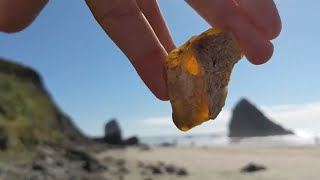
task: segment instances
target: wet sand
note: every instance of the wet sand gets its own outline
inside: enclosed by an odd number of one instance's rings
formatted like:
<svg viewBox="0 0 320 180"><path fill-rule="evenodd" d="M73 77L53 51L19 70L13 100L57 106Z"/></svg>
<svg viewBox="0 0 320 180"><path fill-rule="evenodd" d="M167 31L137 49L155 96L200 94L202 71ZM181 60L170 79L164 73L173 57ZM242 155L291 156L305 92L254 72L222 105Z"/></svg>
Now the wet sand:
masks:
<svg viewBox="0 0 320 180"><path fill-rule="evenodd" d="M120 179L137 180L149 179L155 180L180 179L195 180L193 179L210 180L214 179L225 180L225 179L232 180L290 180L301 179L316 180L320 179L320 146L273 146L235 145L230 145L226 146L200 147L153 147L149 150L141 150L141 148L132 147L124 149L109 150L95 155L97 158L107 163L112 159L120 159L125 162L123 166L129 171L116 176ZM173 165L177 169L186 168L188 175L180 176L175 173L167 173L163 171L157 175L146 169L149 165L158 167L162 166ZM244 173L240 172L241 168L251 162L265 166L266 170L253 173ZM106 176L107 178L115 179L116 175L111 177L113 169L111 168Z"/></svg>

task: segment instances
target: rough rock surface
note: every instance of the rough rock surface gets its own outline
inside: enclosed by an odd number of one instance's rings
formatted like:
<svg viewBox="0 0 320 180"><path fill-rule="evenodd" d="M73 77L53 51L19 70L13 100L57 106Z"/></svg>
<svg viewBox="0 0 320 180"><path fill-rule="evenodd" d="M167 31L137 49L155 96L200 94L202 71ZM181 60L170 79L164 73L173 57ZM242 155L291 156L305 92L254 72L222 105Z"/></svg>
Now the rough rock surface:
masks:
<svg viewBox="0 0 320 180"><path fill-rule="evenodd" d="M224 105L227 94L227 88L233 67L242 58L242 51L231 33L225 32L221 32L211 29L198 36L193 37L182 46L169 53L166 65L168 87L170 100L173 111L172 117L175 124L181 131L186 131L210 119L215 119Z"/></svg>
<svg viewBox="0 0 320 180"><path fill-rule="evenodd" d="M130 146L134 145L138 145L139 144L139 140L138 137L134 136L130 137L122 142L124 143L122 144Z"/></svg>
<svg viewBox="0 0 320 180"><path fill-rule="evenodd" d="M110 121L106 123L105 128L105 135L102 137L97 137L92 139L95 141L101 143L105 143L110 145L127 146L138 145L139 143L139 138L135 136L130 137L126 139L123 139L122 136L122 131L119 124L116 119L111 119Z"/></svg>
<svg viewBox="0 0 320 180"><path fill-rule="evenodd" d="M273 122L269 119L258 109L247 100L246 99L242 99L235 107L233 111L232 117L229 126L229 137L252 137L261 136L282 135L293 134L293 132L284 128L277 124Z"/></svg>
<svg viewBox="0 0 320 180"><path fill-rule="evenodd" d="M122 133L120 127L118 123L115 119L112 119L112 120L107 123L106 122L105 129L104 141L109 144L119 145L122 144Z"/></svg>
<svg viewBox="0 0 320 180"><path fill-rule="evenodd" d="M42 146L37 148L33 154L32 160L18 163L13 162L4 164L0 162L0 179L7 180L19 180L23 179L28 180L36 180L44 179L51 180L56 179L63 180L76 179L74 180L86 179L90 179L101 180L105 179L102 174L108 171L107 166L96 160L93 156L86 152L78 149L70 148L55 148Z"/></svg>
<svg viewBox="0 0 320 180"><path fill-rule="evenodd" d="M7 134L5 130L5 129L0 127L0 150L6 150L8 145L8 139Z"/></svg>

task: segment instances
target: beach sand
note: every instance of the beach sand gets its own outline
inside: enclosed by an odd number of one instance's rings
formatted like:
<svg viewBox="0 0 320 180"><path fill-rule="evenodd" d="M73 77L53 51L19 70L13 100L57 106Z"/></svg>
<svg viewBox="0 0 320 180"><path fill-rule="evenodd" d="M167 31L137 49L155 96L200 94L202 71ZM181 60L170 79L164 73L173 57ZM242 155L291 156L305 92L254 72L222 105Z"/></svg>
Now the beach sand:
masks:
<svg viewBox="0 0 320 180"><path fill-rule="evenodd" d="M211 180L215 179L220 180L294 180L316 180L320 179L320 146L274 146L234 145L227 145L225 146L197 147L153 147L149 150L141 150L141 148L133 147L122 149L108 150L96 155L97 158L106 162L117 159L124 161L123 165L126 169L127 173L118 174L118 179L137 180L147 180L148 178L154 180L173 180L177 179L196 180ZM171 165L172 163L177 169L185 168L189 174L184 177L161 172L160 175L155 175L141 167L152 165L161 166ZM243 173L239 170L250 162L265 166L267 170L251 173ZM116 176L110 177L112 173L113 169L109 167L109 172L105 175L111 179L115 179Z"/></svg>

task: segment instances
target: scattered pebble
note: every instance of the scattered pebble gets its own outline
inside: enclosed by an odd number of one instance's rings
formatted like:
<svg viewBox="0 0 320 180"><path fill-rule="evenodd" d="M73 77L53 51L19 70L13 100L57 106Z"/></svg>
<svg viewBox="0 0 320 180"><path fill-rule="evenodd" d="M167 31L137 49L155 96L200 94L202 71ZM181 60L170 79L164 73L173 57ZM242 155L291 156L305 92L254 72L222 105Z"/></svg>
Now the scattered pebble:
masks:
<svg viewBox="0 0 320 180"><path fill-rule="evenodd" d="M64 165L64 162L62 160L58 160L57 162L56 160L56 166L61 167L65 166Z"/></svg>
<svg viewBox="0 0 320 180"><path fill-rule="evenodd" d="M45 169L44 165L38 162L33 162L32 167L33 170L38 171L45 171L46 167Z"/></svg>
<svg viewBox="0 0 320 180"><path fill-rule="evenodd" d="M128 174L130 171L125 167L123 166L119 168L119 173L122 174Z"/></svg>
<svg viewBox="0 0 320 180"><path fill-rule="evenodd" d="M182 168L178 170L176 174L179 176L187 176L188 174L187 170L184 168Z"/></svg>
<svg viewBox="0 0 320 180"><path fill-rule="evenodd" d="M262 165L258 165L254 163L250 163L247 165L240 169L242 170L239 170L243 173L252 173L254 172L266 170L266 167Z"/></svg>
<svg viewBox="0 0 320 180"><path fill-rule="evenodd" d="M112 157L108 156L104 158L103 161L107 162L111 162L115 159Z"/></svg>
<svg viewBox="0 0 320 180"><path fill-rule="evenodd" d="M166 164L165 169L167 173L171 174L175 173L176 169L175 166L171 165L167 165Z"/></svg>
<svg viewBox="0 0 320 180"><path fill-rule="evenodd" d="M157 175L162 174L163 173L160 167L154 166L150 166L150 167L152 174Z"/></svg>
<svg viewBox="0 0 320 180"><path fill-rule="evenodd" d="M123 159L118 159L116 162L116 163L118 166L122 166L125 165L126 161Z"/></svg>

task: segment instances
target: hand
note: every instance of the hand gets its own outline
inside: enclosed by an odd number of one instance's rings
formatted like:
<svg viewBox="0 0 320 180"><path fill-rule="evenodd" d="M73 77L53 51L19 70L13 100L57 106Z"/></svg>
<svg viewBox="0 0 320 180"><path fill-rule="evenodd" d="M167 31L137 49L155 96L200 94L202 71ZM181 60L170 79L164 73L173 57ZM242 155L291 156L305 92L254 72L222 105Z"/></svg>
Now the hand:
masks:
<svg viewBox="0 0 320 180"><path fill-rule="evenodd" d="M173 41L163 19L156 0L86 0L87 4L98 22L104 30L126 55L133 65L144 82L149 88L155 96L162 100L168 100L168 95L163 64L168 52L175 48ZM281 30L281 21L277 10L273 0L186 0L188 4L196 10L207 22L213 26L217 26L223 30L233 32L244 51L248 60L255 64L262 64L268 61L271 57L273 53L273 46L270 41L278 36ZM15 32L21 30L30 24L47 2L47 0L0 0L0 31L9 32Z"/></svg>
<svg viewBox="0 0 320 180"><path fill-rule="evenodd" d="M48 1L49 0L0 0L0 32L5 32L10 33L17 32L22 30L32 23L32 21L36 18L40 11L41 11Z"/></svg>
<svg viewBox="0 0 320 180"><path fill-rule="evenodd" d="M86 0L86 2L97 21L108 35L126 55L136 70L141 78L155 96L162 100L168 100L168 95L167 88L165 79L164 62L169 52L176 48L162 16L156 0Z"/></svg>
<svg viewBox="0 0 320 180"><path fill-rule="evenodd" d="M86 1L94 16L104 30L126 55L133 65L141 78L153 93L157 97L163 101L168 99L164 68L163 64L168 52L174 49L175 47L169 32L163 19L156 0L86 0ZM270 41L279 35L281 28L281 23L279 15L273 0L185 0L192 7L211 25L216 26L225 31L230 31L235 35L238 42L243 49L248 60L254 64L262 64L268 61L271 57L273 53L273 46Z"/></svg>
<svg viewBox="0 0 320 180"><path fill-rule="evenodd" d="M242 48L243 49L248 60L254 64L262 64L268 61L271 57L273 53L273 46L270 41L278 36L281 30L281 21L276 6L272 0L186 0L189 5L195 9L207 22L213 26L215 25L219 27L223 30L233 32Z"/></svg>

